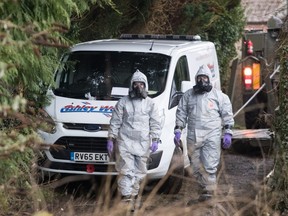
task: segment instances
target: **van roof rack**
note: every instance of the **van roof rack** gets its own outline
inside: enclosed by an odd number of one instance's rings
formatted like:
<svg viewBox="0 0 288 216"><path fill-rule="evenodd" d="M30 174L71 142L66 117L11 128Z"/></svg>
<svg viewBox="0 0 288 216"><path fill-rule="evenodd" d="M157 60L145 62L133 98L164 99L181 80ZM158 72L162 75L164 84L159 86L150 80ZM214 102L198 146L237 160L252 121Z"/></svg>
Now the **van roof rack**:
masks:
<svg viewBox="0 0 288 216"><path fill-rule="evenodd" d="M198 35L168 35L150 34L121 34L120 39L148 39L165 40L180 40L197 41L201 41L201 37Z"/></svg>

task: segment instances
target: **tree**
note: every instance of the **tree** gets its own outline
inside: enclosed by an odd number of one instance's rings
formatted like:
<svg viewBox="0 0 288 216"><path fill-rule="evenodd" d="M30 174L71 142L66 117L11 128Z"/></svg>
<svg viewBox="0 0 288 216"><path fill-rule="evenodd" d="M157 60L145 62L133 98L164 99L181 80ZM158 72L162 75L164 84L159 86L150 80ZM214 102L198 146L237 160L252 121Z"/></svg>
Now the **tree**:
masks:
<svg viewBox="0 0 288 216"><path fill-rule="evenodd" d="M244 11L239 1L229 0L213 0L197 1L197 0L185 5L184 12L180 18L183 22L179 25L178 30L181 34L199 34L204 40L208 40L214 42L217 52L220 68L222 85L225 86L230 77L229 74L230 69L229 68L230 61L237 56L235 45L235 43L241 39L245 24Z"/></svg>
<svg viewBox="0 0 288 216"><path fill-rule="evenodd" d="M113 38L118 37L122 33L127 33L131 32L135 33L139 33L143 27L143 23L147 18L150 12L151 8L152 0L114 0L115 7L106 6L102 7L95 5L89 9L81 19L73 19L73 27L79 34L79 38L81 38L81 41L85 41L106 38Z"/></svg>
<svg viewBox="0 0 288 216"><path fill-rule="evenodd" d="M74 24L79 30L79 35L82 40L90 40L98 38L111 38L118 37L121 33L148 34L200 34L203 40L209 40L215 43L218 54L221 76L221 80L224 86L229 77L229 66L230 62L236 55L235 43L241 39L245 23L244 12L239 0L195 0L175 1L149 0L145 1L137 0L114 0L116 6L117 4L117 11L106 8L93 7L81 20L75 20Z"/></svg>
<svg viewBox="0 0 288 216"><path fill-rule="evenodd" d="M44 92L47 86L53 84L53 74L59 58L59 48L68 47L71 43L71 39L66 36L71 24L71 19L78 18L94 4L99 6L108 5L115 7L110 0L91 1L71 0L56 1L58 0L44 1L24 0L26 1L5 0L0 3L0 57L0 114L1 118L0 125L0 156L3 151L1 151L1 146L5 147L5 154L9 154L7 140L9 135L6 130L4 133L3 130L12 127L25 128L27 133L29 126L36 126L33 121L29 120L35 115L35 108L38 108L46 99ZM13 139L13 146L18 146L20 150L25 143L21 138L21 144ZM24 114L32 114L27 119ZM24 139L29 141L29 136ZM10 121L11 117L14 121Z"/></svg>
<svg viewBox="0 0 288 216"><path fill-rule="evenodd" d="M280 71L279 94L279 109L277 112L275 128L276 137L275 142L275 166L271 184L272 190L270 195L272 196L270 203L273 209L278 210L281 212L287 212L288 208L288 72L287 74L288 68L287 60L288 58L288 33L287 29L288 23L287 17L286 20L283 24L282 32L280 35L279 48L277 51L277 55L280 60Z"/></svg>
<svg viewBox="0 0 288 216"><path fill-rule="evenodd" d="M7 192L7 188L18 188L25 189L29 188L29 166L32 161L32 155L30 148L36 148L41 141L36 132L43 119L38 118L41 113L39 108L47 99L44 93L47 85L53 85L53 73L59 58L59 48L67 47L71 43L71 39L66 36L71 24L71 19L78 18L93 5L97 5L101 7L105 5L114 6L111 0L93 0L89 1L73 0L49 0L45 1L25 0L1 0L0 5L0 104L0 201L1 215L11 208L21 208L21 199L13 198L14 193ZM13 190L17 193L17 189Z"/></svg>

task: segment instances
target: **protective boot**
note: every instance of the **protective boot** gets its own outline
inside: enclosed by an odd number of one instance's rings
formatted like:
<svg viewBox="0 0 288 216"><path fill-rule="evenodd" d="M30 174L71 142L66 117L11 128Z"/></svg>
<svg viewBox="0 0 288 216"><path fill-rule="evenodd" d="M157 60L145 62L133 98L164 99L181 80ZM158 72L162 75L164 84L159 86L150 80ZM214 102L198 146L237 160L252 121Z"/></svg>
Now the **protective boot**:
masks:
<svg viewBox="0 0 288 216"><path fill-rule="evenodd" d="M141 208L142 204L142 197L139 195L135 195L137 196L133 196L133 202L132 200L133 204L133 211L136 211Z"/></svg>
<svg viewBox="0 0 288 216"><path fill-rule="evenodd" d="M131 195L126 195L128 196L122 196L121 198L121 202L126 203L131 201L132 197Z"/></svg>
<svg viewBox="0 0 288 216"><path fill-rule="evenodd" d="M125 207L126 208L128 209L126 210L132 211L134 205L133 201L133 197L130 195L126 196L122 196L121 198L121 202Z"/></svg>
<svg viewBox="0 0 288 216"><path fill-rule="evenodd" d="M202 192L198 198L199 199L192 199L187 202L187 206L192 206L190 205L198 204L198 203L207 201L211 199L213 194L212 191L209 191L206 190L202 191Z"/></svg>
<svg viewBox="0 0 288 216"><path fill-rule="evenodd" d="M210 191L204 190L200 196L199 196L198 200L199 202L203 202L208 200L212 198L212 194L214 194Z"/></svg>

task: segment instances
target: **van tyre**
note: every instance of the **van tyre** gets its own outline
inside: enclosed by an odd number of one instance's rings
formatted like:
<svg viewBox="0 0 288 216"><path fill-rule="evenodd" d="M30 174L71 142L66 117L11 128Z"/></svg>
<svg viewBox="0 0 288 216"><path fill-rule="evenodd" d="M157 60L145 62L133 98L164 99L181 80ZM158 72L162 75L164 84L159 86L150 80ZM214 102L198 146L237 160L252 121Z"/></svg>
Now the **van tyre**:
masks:
<svg viewBox="0 0 288 216"><path fill-rule="evenodd" d="M174 149L174 151L171 162L170 163L169 169L165 177L164 178L166 179L162 185L159 190L160 193L169 194L178 194L181 189L184 177L184 159L182 150L178 147Z"/></svg>

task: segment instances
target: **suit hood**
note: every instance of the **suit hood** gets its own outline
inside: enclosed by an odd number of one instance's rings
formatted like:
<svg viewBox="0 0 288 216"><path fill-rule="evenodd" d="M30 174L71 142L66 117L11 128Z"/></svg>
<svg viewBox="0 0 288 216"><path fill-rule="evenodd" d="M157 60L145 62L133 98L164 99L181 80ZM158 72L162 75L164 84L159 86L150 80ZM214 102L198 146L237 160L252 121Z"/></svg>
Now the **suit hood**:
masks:
<svg viewBox="0 0 288 216"><path fill-rule="evenodd" d="M145 85L145 91L148 92L148 84L146 75L142 73L142 72L137 69L135 73L133 75L131 79L129 90L130 91L134 90L133 89L133 83L136 82L143 82Z"/></svg>

